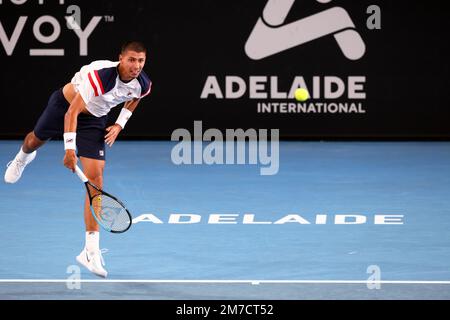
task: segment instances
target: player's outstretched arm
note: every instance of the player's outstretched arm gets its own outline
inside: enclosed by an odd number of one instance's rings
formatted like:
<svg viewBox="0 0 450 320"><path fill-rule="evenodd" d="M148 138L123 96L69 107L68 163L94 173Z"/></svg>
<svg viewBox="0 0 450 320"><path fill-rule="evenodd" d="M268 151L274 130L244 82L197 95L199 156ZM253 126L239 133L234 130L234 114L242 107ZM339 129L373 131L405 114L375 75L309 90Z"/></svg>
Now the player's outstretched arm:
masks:
<svg viewBox="0 0 450 320"><path fill-rule="evenodd" d="M78 115L82 112L86 110L86 105L84 101L79 93L77 93L69 107L65 115L64 120L64 140L65 154L63 162L65 166L74 172L77 161L77 158L75 153L76 147L76 141L77 119Z"/></svg>

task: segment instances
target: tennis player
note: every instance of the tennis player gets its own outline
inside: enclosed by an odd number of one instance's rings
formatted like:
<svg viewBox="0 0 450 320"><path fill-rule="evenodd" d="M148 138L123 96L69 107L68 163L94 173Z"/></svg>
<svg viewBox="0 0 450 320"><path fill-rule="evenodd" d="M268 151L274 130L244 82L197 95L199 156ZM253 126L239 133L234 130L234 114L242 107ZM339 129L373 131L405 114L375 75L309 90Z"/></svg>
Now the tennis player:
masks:
<svg viewBox="0 0 450 320"><path fill-rule="evenodd" d="M142 43L134 41L129 41L122 46L118 61L99 60L83 66L65 86L57 90L51 95L47 106L38 120L33 131L26 136L20 150L13 160L9 163L4 178L6 183L16 183L20 178L24 169L36 156L36 150L52 138L63 136L65 153L63 161L65 166L74 172L78 155L85 174L90 181L103 189L103 173L105 165L105 143L111 147L138 105L139 101L150 93L152 83L143 70L146 59L146 49ZM91 213L88 196L86 194L84 206L84 218L86 229L85 247L77 257L77 261L98 276L106 277L107 273L99 244L99 227ZM107 116L111 108L125 102L114 125L107 127Z"/></svg>

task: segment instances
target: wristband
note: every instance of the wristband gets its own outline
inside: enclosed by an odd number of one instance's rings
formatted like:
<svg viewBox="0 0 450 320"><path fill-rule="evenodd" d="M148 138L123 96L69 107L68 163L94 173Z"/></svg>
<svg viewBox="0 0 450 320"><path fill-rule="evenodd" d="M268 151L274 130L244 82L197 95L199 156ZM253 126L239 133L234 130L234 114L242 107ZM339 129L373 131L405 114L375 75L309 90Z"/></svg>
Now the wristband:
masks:
<svg viewBox="0 0 450 320"><path fill-rule="evenodd" d="M76 150L76 132L67 132L63 134L64 144L64 148L65 150L69 149Z"/></svg>
<svg viewBox="0 0 450 320"><path fill-rule="evenodd" d="M132 113L131 111L125 108L122 108L120 113L115 123L118 124L124 129L125 125L129 119L131 117Z"/></svg>

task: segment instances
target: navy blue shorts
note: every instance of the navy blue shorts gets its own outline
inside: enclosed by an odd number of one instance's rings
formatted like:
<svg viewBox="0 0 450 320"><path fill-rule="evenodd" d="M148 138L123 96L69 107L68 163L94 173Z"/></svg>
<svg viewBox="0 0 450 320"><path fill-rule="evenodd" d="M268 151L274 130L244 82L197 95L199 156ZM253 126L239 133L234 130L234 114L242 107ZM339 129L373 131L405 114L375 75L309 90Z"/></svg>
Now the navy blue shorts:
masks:
<svg viewBox="0 0 450 320"><path fill-rule="evenodd" d="M88 114L80 113L77 120L77 135L76 140L78 156L101 160L105 160L105 146L104 137L106 133L105 129L107 124L107 116L97 117ZM46 108L38 120L34 129L34 133L37 138L44 141L53 138L62 138L64 131L64 116L68 109L69 105L63 94L62 89L58 89L51 95Z"/></svg>

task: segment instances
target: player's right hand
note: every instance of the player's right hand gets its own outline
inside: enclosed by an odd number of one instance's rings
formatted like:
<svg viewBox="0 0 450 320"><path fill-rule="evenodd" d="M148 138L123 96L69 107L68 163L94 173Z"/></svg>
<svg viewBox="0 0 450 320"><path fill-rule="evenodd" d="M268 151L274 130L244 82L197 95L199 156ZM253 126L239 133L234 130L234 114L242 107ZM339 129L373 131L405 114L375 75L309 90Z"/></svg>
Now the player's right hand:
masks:
<svg viewBox="0 0 450 320"><path fill-rule="evenodd" d="M67 149L63 160L64 166L71 170L73 172L75 172L75 167L77 163L77 158L75 152L75 150Z"/></svg>

